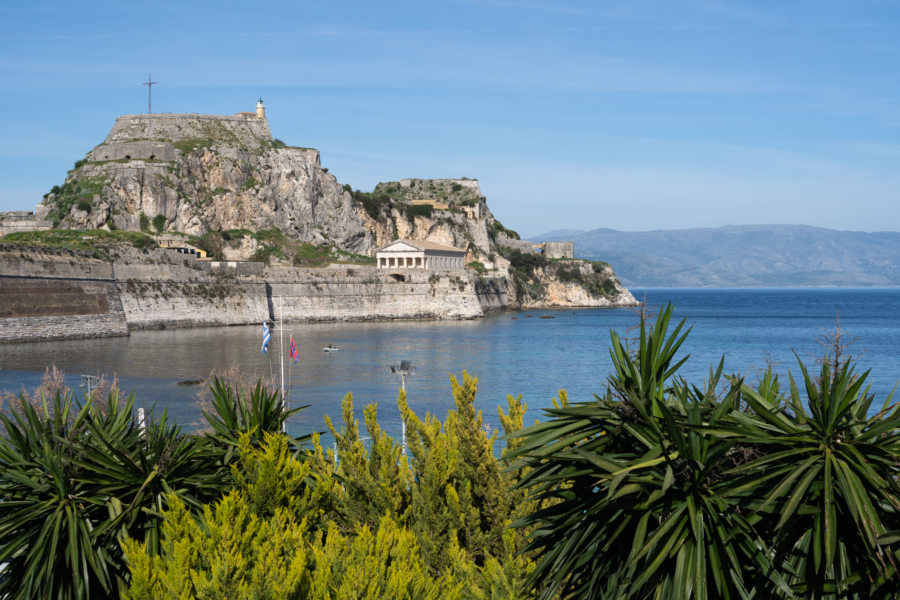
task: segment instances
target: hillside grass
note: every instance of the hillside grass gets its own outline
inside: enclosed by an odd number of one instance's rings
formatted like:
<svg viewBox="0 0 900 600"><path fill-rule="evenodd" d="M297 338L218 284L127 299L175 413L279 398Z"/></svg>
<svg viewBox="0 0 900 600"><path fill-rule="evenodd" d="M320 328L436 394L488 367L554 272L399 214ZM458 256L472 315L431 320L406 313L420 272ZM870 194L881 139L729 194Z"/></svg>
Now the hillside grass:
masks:
<svg viewBox="0 0 900 600"><path fill-rule="evenodd" d="M56 229L44 231L20 232L11 233L0 238L0 243L12 243L61 248L77 251L105 260L112 260L107 251L113 246L119 244L128 244L139 250L156 246L154 239L148 235L139 232L115 230L109 231L100 229L96 230L71 230Z"/></svg>
<svg viewBox="0 0 900 600"><path fill-rule="evenodd" d="M78 205L80 209L90 213L95 195L101 195L103 188L110 183L109 177L99 176L94 176L72 181L67 181L61 186L54 186L46 196L52 204L52 209L46 218L54 223L54 226L58 225L70 212L73 206Z"/></svg>
<svg viewBox="0 0 900 600"><path fill-rule="evenodd" d="M375 258L345 251L328 244L319 245L296 240L286 236L277 227L254 232L248 229L236 229L208 232L200 236L193 236L188 239L189 243L205 251L212 259L223 260L226 246L233 245L246 236L255 240L260 247L249 257L249 261L269 263L274 260L289 263L296 267L325 267L333 263L367 265L374 264Z"/></svg>

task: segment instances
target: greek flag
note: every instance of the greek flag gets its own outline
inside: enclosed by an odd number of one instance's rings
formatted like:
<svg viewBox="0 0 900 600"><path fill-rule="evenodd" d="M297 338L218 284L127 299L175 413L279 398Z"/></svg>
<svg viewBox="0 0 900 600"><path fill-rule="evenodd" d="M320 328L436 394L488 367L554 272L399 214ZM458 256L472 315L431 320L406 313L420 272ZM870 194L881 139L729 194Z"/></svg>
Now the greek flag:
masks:
<svg viewBox="0 0 900 600"><path fill-rule="evenodd" d="M271 333L269 328L267 325L266 321L263 321L263 338L261 351L266 355L268 344L271 338Z"/></svg>

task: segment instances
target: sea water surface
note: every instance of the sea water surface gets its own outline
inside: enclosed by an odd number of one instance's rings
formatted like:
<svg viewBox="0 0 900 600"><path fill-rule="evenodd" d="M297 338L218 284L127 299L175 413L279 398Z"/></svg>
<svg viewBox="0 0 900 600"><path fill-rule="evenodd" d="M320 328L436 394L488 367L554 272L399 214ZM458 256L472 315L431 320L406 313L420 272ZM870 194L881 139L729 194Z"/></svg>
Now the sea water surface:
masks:
<svg viewBox="0 0 900 600"><path fill-rule="evenodd" d="M480 320L285 324L285 354L292 334L301 353L298 364L286 362L285 375L291 406L310 405L288 423L293 434L325 430L324 415L340 421L341 398L352 392L356 408L377 402L381 426L393 435L399 435L400 421L396 401L400 383L389 368L407 358L416 369L407 382L409 404L422 417L427 411L442 418L454 406L449 378L465 371L479 379L477 403L489 424L497 426L497 406L505 407L507 394L521 395L528 406L525 423L533 422L563 388L573 401L588 400L605 389L610 369L609 330L633 338L640 315L634 308L539 311L494 314ZM815 369L815 359L826 351L821 342L834 330L837 315L860 371L872 368L869 379L879 407L900 378L900 289L652 289L631 291L655 312L663 303L674 302L676 322L683 317L692 330L680 355L691 355L679 374L698 383L724 355L726 373L742 374L753 380L770 362L780 372L799 374L795 354ZM0 391L38 386L45 368L54 365L66 373L69 386L78 387L81 375L102 373L117 376L121 389L134 392L137 404L159 415L163 410L188 429L203 425L196 397L203 385L177 385L181 381L207 378L211 371L238 367L246 376L279 380L279 339L276 331L265 355L260 352L262 326L253 326L135 331L131 337L0 345ZM329 343L340 348L340 352L322 352Z"/></svg>

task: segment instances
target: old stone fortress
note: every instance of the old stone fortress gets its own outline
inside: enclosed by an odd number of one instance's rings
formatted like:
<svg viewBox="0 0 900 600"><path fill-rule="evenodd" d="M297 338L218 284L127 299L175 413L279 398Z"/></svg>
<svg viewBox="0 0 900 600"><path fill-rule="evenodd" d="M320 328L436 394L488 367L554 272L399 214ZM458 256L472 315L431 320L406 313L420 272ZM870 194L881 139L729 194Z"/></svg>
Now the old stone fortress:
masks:
<svg viewBox="0 0 900 600"><path fill-rule="evenodd" d="M368 206L322 166L317 149L292 147L272 138L262 99L253 111L227 116L192 114L147 114L119 116L106 138L77 163L62 188L94 182L93 197L61 204L58 193L49 193L34 212L0 213L0 235L57 228L88 231L93 229L146 230L138 217L163 219L154 248L118 252L112 262L44 247L0 243L0 342L126 335L131 329L252 324L271 314L277 296L287 321L479 318L488 311L543 306L605 306L634 304L634 298L619 285L611 268L601 274L614 286L600 294L572 278L573 268L585 277L594 277L590 262L575 260L572 242L533 243L508 236L489 211L476 179L401 180L378 185L371 196L383 204ZM329 267L296 267L281 260L246 262L255 247L233 246L224 249L225 260L212 260L187 242L190 235L227 231L282 231L285 238L340 250ZM522 297L516 288L501 247L563 261L557 268L571 269L566 281L557 280L553 270L535 272L542 298ZM341 264L344 255L373 257L373 264Z"/></svg>

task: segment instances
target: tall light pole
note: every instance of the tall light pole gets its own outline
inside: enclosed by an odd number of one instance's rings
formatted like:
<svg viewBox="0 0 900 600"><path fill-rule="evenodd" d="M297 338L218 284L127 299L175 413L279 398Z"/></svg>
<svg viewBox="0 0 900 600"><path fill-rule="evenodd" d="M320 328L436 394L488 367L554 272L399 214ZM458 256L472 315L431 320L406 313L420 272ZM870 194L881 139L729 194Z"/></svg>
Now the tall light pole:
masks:
<svg viewBox="0 0 900 600"><path fill-rule="evenodd" d="M399 377L401 384L401 388L405 393L406 389L405 386L406 378L412 375L412 373L415 369L409 360L401 360L400 365L391 365L391 372L395 374ZM406 424L405 419L401 414L401 450L404 457L407 453L406 432Z"/></svg>
<svg viewBox="0 0 900 600"><path fill-rule="evenodd" d="M88 375L81 375L81 388L85 390L87 397L90 397L97 384L100 376Z"/></svg>

